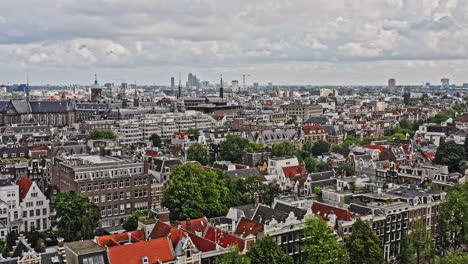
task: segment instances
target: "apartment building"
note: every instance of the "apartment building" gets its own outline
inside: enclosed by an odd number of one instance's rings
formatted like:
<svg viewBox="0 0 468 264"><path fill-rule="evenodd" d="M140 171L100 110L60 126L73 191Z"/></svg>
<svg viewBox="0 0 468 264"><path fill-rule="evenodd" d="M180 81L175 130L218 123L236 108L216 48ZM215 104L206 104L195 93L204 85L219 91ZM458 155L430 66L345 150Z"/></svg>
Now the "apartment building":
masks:
<svg viewBox="0 0 468 264"><path fill-rule="evenodd" d="M101 208L101 227L110 230L119 230L124 218L137 210L145 210L150 208L151 200L151 179L148 173L148 167L146 162L137 162L130 160L107 156L89 155L73 155L68 157L56 158L55 157L52 170L52 184L56 186L60 191L73 191L88 198Z"/></svg>

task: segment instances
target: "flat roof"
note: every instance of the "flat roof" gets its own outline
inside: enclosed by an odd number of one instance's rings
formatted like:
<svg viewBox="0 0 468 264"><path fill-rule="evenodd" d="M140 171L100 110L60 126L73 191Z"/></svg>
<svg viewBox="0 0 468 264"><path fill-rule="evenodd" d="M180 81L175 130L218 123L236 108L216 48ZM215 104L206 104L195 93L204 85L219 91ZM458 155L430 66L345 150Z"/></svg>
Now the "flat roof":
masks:
<svg viewBox="0 0 468 264"><path fill-rule="evenodd" d="M105 251L105 248L102 247L95 243L94 241L90 240L85 240L81 241L78 241L65 243L66 248L67 247L77 255L83 255L88 254Z"/></svg>
<svg viewBox="0 0 468 264"><path fill-rule="evenodd" d="M94 155L79 155L75 157L87 162L88 162L92 164L100 164L117 163L121 163L126 161L123 160L118 158L106 156Z"/></svg>

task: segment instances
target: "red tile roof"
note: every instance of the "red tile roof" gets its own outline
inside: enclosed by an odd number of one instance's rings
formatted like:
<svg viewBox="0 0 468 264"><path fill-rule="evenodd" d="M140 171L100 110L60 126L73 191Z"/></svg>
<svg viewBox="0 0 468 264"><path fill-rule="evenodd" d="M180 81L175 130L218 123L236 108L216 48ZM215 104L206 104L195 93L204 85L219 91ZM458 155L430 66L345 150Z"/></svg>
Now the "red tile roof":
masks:
<svg viewBox="0 0 468 264"><path fill-rule="evenodd" d="M315 134L326 133L326 131L319 125L312 125L308 126L304 126L303 128L305 136L306 135L311 135Z"/></svg>
<svg viewBox="0 0 468 264"><path fill-rule="evenodd" d="M435 153L433 152L424 152L424 154L427 159L431 159L435 157Z"/></svg>
<svg viewBox="0 0 468 264"><path fill-rule="evenodd" d="M376 149L382 151L386 148L382 146L374 145L367 144L362 146L365 148L372 149Z"/></svg>
<svg viewBox="0 0 468 264"><path fill-rule="evenodd" d="M190 222L190 231L187 227L187 221L181 221L180 223L182 228L187 230L191 232L199 231L201 232L205 232L206 228L208 227L208 223L206 219L204 218L200 218L198 219L191 219Z"/></svg>
<svg viewBox="0 0 468 264"><path fill-rule="evenodd" d="M293 166L285 167L282 168L285 175L287 177L291 180L295 180L306 177L306 173L304 165L297 165Z"/></svg>
<svg viewBox="0 0 468 264"><path fill-rule="evenodd" d="M239 236L244 235L244 237L248 236L252 234L257 237L258 233L263 232L264 228L263 224L257 222L247 218L243 217L240 220L234 233Z"/></svg>
<svg viewBox="0 0 468 264"><path fill-rule="evenodd" d="M348 210L342 208L336 207L326 204L315 201L314 201L312 205L312 211L314 214L319 215L325 220L329 220L328 216L333 212L337 217L337 220L349 221L354 218L353 214Z"/></svg>
<svg viewBox="0 0 468 264"><path fill-rule="evenodd" d="M120 243L129 241L129 237L128 233L130 233L131 234L132 242L138 242L145 241L145 235L143 231L144 230L137 230L135 231L127 232L109 235L97 237L97 243L102 247L111 247L120 245Z"/></svg>
<svg viewBox="0 0 468 264"><path fill-rule="evenodd" d="M27 194L33 182L27 178L26 177L22 177L18 182L19 190L20 200L23 200Z"/></svg>
<svg viewBox="0 0 468 264"><path fill-rule="evenodd" d="M245 245L245 241L244 240L240 238L227 233L223 231L210 226L209 226L207 232L206 230L205 239L207 239L214 242L224 248L226 248L231 245L236 244L240 251L243 251Z"/></svg>
<svg viewBox="0 0 468 264"><path fill-rule="evenodd" d="M150 235L151 239L155 239L165 237L167 237L169 234L173 247L175 247L183 235L182 231L172 226L161 221L157 221Z"/></svg>
<svg viewBox="0 0 468 264"><path fill-rule="evenodd" d="M173 260L175 259L172 247L168 238L164 237L155 239L131 244L113 247L108 248L108 253L111 264L142 264L142 257L147 256L150 264L157 263L160 261L164 262Z"/></svg>

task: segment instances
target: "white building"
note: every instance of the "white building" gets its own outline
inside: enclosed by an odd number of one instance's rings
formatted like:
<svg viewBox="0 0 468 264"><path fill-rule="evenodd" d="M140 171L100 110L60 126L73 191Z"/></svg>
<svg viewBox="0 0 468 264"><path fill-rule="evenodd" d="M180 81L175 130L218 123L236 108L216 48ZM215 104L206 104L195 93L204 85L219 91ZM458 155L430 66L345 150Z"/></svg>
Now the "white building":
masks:
<svg viewBox="0 0 468 264"><path fill-rule="evenodd" d="M36 183L32 181L25 177L22 177L18 182L19 194L20 202L20 206L22 213L21 217L23 221L23 231L28 232L35 230L36 231L44 231L50 228L50 210L49 201L39 188Z"/></svg>

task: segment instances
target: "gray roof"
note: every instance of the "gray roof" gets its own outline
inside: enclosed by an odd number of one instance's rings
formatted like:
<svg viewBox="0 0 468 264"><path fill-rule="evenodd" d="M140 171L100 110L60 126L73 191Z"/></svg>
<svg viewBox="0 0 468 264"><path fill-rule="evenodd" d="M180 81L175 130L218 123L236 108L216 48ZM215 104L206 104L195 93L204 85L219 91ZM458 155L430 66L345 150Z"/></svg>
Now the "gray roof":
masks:
<svg viewBox="0 0 468 264"><path fill-rule="evenodd" d="M81 145L73 145L57 146L53 146L52 149L52 155L55 156L59 150L64 149L67 153L74 154L84 154L88 153L88 146L84 144L79 144Z"/></svg>
<svg viewBox="0 0 468 264"><path fill-rule="evenodd" d="M31 109L33 113L63 113L67 112L68 108L68 105L66 101L36 101L34 102L30 102Z"/></svg>
<svg viewBox="0 0 468 264"><path fill-rule="evenodd" d="M9 103L9 101L0 101L0 112L5 112L7 107Z"/></svg>
<svg viewBox="0 0 468 264"><path fill-rule="evenodd" d="M279 210L288 213L293 212L295 216L299 219L303 219L307 213L307 210L305 210L295 207L279 202L277 202L274 207L275 210Z"/></svg>
<svg viewBox="0 0 468 264"><path fill-rule="evenodd" d="M24 100L12 100L11 102L13 106L19 114L26 114L31 113L31 108L28 102Z"/></svg>
<svg viewBox="0 0 468 264"><path fill-rule="evenodd" d="M305 123L312 124L317 124L324 125L328 123L328 118L324 116L313 116L309 118Z"/></svg>
<svg viewBox="0 0 468 264"><path fill-rule="evenodd" d="M251 219L257 222L264 224L268 224L271 220L275 219L278 222L284 222L287 218L289 214L283 211L274 209L271 208L263 205L259 205L256 210L254 215Z"/></svg>
<svg viewBox="0 0 468 264"><path fill-rule="evenodd" d="M258 168L250 168L246 169L243 169L227 171L227 176L231 179L242 178L246 178L252 176L256 176L260 178L260 180L264 181L266 180L264 176L259 170Z"/></svg>
<svg viewBox="0 0 468 264"><path fill-rule="evenodd" d="M335 176L335 173L332 171L324 171L326 172L321 172L313 173L309 174L309 178L313 181L317 181L326 180L331 178Z"/></svg>
<svg viewBox="0 0 468 264"><path fill-rule="evenodd" d="M249 205L245 205L234 207L233 208L238 210L239 211L243 212L245 217L251 219L252 219L253 216L255 212L256 207L255 204L247 204ZM238 218L240 218L239 216Z"/></svg>

